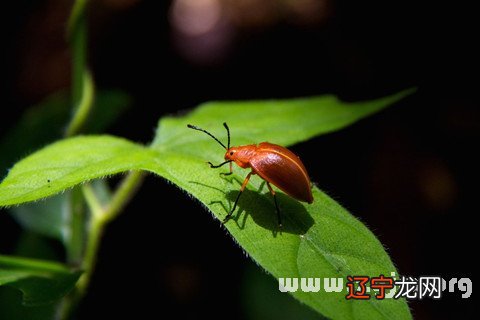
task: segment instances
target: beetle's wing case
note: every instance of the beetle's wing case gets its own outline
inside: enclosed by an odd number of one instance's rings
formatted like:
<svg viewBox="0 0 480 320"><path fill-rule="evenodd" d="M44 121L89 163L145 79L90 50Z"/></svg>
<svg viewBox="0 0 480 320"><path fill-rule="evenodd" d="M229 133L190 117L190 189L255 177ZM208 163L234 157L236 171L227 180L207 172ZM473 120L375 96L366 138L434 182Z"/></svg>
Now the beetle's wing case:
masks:
<svg viewBox="0 0 480 320"><path fill-rule="evenodd" d="M307 171L300 159L292 152L284 147L266 142L263 142L258 145L255 156L250 159L250 164L253 171L265 180L271 183L287 194L296 199L304 202L313 203L310 180Z"/></svg>

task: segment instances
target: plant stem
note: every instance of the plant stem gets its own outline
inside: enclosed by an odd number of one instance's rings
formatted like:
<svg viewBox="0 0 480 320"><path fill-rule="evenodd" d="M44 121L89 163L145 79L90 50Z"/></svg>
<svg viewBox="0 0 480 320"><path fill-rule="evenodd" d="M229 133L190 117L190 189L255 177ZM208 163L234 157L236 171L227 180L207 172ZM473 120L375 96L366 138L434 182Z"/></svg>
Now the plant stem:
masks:
<svg viewBox="0 0 480 320"><path fill-rule="evenodd" d="M76 0L73 6L67 25L67 39L71 39L75 37L74 33L79 29L78 24L81 24L83 19L84 19L85 14L84 14L86 7L88 3L88 0Z"/></svg>
<svg viewBox="0 0 480 320"><path fill-rule="evenodd" d="M131 171L124 179L114 193L108 206L102 207L93 190L89 185L83 187L83 191L91 212L86 247L81 267L84 272L77 283L75 288L64 300L59 312L59 318L64 320L68 319L87 291L96 263L101 239L105 229L109 222L116 218L122 212L124 208L133 196L143 180L145 173L141 171Z"/></svg>
<svg viewBox="0 0 480 320"><path fill-rule="evenodd" d="M94 104L94 95L95 91L92 76L88 70L84 70L82 74L82 79L80 96L77 101L76 98L73 98L75 111L73 116L69 123L65 132L65 136L69 137L73 136L79 132L86 121L91 110ZM73 89L72 95L75 96L78 94Z"/></svg>
<svg viewBox="0 0 480 320"><path fill-rule="evenodd" d="M67 191L63 210L65 210L64 216L66 217L70 232L68 232L68 236L64 240L66 251L66 256L68 264L75 267L79 267L81 264L83 259L85 238L86 233L85 232L86 208L81 189L75 188Z"/></svg>
<svg viewBox="0 0 480 320"><path fill-rule="evenodd" d="M71 95L74 114L65 132L65 136L69 137L77 134L85 122L93 105L94 93L94 87L92 77L87 67L87 23L85 15L85 10L88 0L76 0L71 12L68 23L67 36L72 52L72 90Z"/></svg>
<svg viewBox="0 0 480 320"><path fill-rule="evenodd" d="M83 195L90 210L85 247L79 256L79 264L83 273L72 292L65 296L58 308L57 319L65 320L69 318L86 293L95 267L102 236L108 223L117 217L132 197L143 180L144 172L136 171L128 174L121 183L106 206L102 206L92 186L88 183L82 186ZM94 84L90 73L87 68L86 57L87 33L85 11L87 0L76 0L68 22L67 37L71 44L72 54L72 105L74 109L74 113L65 133L66 138L72 136L79 132L87 119L93 106L94 92ZM84 226L85 212L82 211L74 225L78 226ZM76 202L72 200L70 204L73 209ZM83 228L76 228L77 232L84 232ZM76 262L78 259L71 259L70 262Z"/></svg>
<svg viewBox="0 0 480 320"><path fill-rule="evenodd" d="M93 188L91 184L87 183L83 185L82 186L83 195L89 207L92 214L97 215L101 215L103 211L102 205L98 198L97 197Z"/></svg>
<svg viewBox="0 0 480 320"><path fill-rule="evenodd" d="M89 205L94 204L90 208L92 212L88 237L82 267L84 273L79 280L77 287L82 297L86 292L92 274L95 266L100 242L102 236L105 228L108 224L111 221L121 213L126 205L131 199L140 185L144 176L144 172L139 171L129 172L115 192L108 206L104 210L99 205L99 201L95 200L91 204L88 200Z"/></svg>
<svg viewBox="0 0 480 320"><path fill-rule="evenodd" d="M64 135L66 137L70 137L77 134L87 119L89 113L93 105L94 87L92 78L86 67L87 36L86 19L84 13L86 2L85 0L76 0L69 19L68 26L68 39L72 53L72 65L71 104L73 112L72 118L66 128ZM78 191L73 190L68 192L69 196L67 205L69 214L71 230L66 248L67 250L67 261L73 265L80 265L82 260L84 248L85 223L86 217L83 207L83 198L77 196Z"/></svg>
<svg viewBox="0 0 480 320"><path fill-rule="evenodd" d="M123 180L113 196L111 201L104 213L104 219L109 222L115 219L123 210L125 206L131 199L134 195L136 191L141 184L145 176L145 172L141 171L131 171Z"/></svg>
<svg viewBox="0 0 480 320"><path fill-rule="evenodd" d="M77 19L76 23L71 27L69 40L72 53L72 101L74 106L80 102L83 93L84 73L86 69L87 61L87 23L83 12L75 19ZM74 8L77 8L76 4L80 1L76 1Z"/></svg>

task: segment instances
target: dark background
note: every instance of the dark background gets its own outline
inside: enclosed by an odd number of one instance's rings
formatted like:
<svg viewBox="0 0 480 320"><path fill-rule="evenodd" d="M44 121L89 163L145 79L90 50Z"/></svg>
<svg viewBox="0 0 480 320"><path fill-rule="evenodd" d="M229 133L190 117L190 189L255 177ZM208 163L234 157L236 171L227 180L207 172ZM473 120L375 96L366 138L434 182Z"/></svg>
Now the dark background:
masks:
<svg viewBox="0 0 480 320"><path fill-rule="evenodd" d="M157 120L163 115L191 108L207 100L293 97L333 93L346 100L375 98L415 86L419 91L389 109L339 132L320 137L291 148L303 158L314 182L368 225L384 245L401 273L407 275L439 275L446 279L468 277L473 280L475 223L474 188L478 171L477 151L480 134L480 112L478 108L478 52L473 47L478 38L472 9L459 2L379 1L304 0L295 2L269 1L202 1L222 4L221 18L208 30L196 35L176 19L175 10L183 10L182 17L198 18L201 14L182 5L190 1L171 2L139 0L101 0L90 7L89 61L98 88L118 88L132 95L133 105L108 132L146 143L152 139ZM103 241L98 266L88 295L79 312L81 320L96 316L120 316L132 311L141 316L175 313L180 317L237 314L239 319L246 316L244 288L245 270L251 264L222 228L203 208L173 186L149 175L143 187L122 216L109 227ZM55 91L70 87L69 50L63 36L69 5L65 1L13 1L2 19L1 92L2 96L0 138L19 118L23 111ZM441 301L411 302L414 317L420 319L473 318L473 299L460 299L460 292L446 293ZM4 213L0 217L0 253L13 252L20 229L14 220Z"/></svg>

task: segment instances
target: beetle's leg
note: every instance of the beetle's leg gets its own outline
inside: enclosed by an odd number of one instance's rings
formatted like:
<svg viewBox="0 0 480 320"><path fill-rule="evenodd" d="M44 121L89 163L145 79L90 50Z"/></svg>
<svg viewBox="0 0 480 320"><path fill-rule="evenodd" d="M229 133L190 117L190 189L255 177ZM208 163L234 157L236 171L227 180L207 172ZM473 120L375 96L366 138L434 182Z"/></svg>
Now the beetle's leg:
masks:
<svg viewBox="0 0 480 320"><path fill-rule="evenodd" d="M276 209L278 221L279 227L282 227L281 216L277 201L276 197L276 193L275 192L271 186L269 182L266 182L267 185L270 191L270 192L273 196Z"/></svg>
<svg viewBox="0 0 480 320"><path fill-rule="evenodd" d="M253 173L254 172L250 172L246 177L242 185L234 203L233 208L223 221L223 223L227 222L231 217L236 208L238 202L240 197L249 181L250 178Z"/></svg>
<svg viewBox="0 0 480 320"><path fill-rule="evenodd" d="M221 173L221 175L227 176L232 174L233 173L232 162L231 160L230 162L230 171L226 173Z"/></svg>
<svg viewBox="0 0 480 320"><path fill-rule="evenodd" d="M228 163L231 163L232 161L233 160L229 160L225 161L222 163L218 165L214 165L210 162L206 162L210 165L210 168L218 168Z"/></svg>

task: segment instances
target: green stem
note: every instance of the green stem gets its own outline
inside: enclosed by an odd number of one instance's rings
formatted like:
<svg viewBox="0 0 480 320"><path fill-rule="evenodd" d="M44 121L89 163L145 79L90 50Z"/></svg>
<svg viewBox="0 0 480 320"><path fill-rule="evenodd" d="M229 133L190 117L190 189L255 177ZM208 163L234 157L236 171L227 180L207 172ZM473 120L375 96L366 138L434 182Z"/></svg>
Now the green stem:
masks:
<svg viewBox="0 0 480 320"><path fill-rule="evenodd" d="M76 267L80 266L83 258L85 238L85 222L86 218L85 209L85 205L81 189L75 188L66 192L65 203L65 210L67 210L67 214L65 216L69 219L67 222L70 227L70 231L68 234L68 238L65 239L66 249L66 257L69 264Z"/></svg>
<svg viewBox="0 0 480 320"><path fill-rule="evenodd" d="M105 220L94 218L98 215L92 215L86 245L85 254L83 258L82 269L83 273L76 285L75 291L76 299L77 304L85 294L86 292L96 263L97 255L101 239L106 225Z"/></svg>
<svg viewBox="0 0 480 320"><path fill-rule="evenodd" d="M104 210L101 206L100 203L94 194L88 191L87 202L92 213L88 237L82 267L84 273L78 281L77 288L81 296L85 294L89 284L91 276L95 267L100 241L106 226L111 221L121 213L126 205L131 199L140 185L144 176L144 172L140 171L129 172L115 192L108 206Z"/></svg>
<svg viewBox="0 0 480 320"><path fill-rule="evenodd" d="M75 9L78 8L77 4L83 1L76 1L70 20L71 21L74 14L77 14L75 19L76 23L71 25L72 29L70 31L70 45L72 53L72 101L73 105L79 104L83 92L84 74L87 63L87 27L85 15L82 13L75 12Z"/></svg>
<svg viewBox="0 0 480 320"><path fill-rule="evenodd" d="M123 210L125 206L131 199L134 195L137 189L141 184L145 176L145 172L141 171L132 171L123 180L113 196L110 203L104 213L103 219L109 222L115 219Z"/></svg>
<svg viewBox="0 0 480 320"><path fill-rule="evenodd" d="M81 266L83 273L76 285L75 289L64 300L59 313L59 318L64 320L68 319L78 304L86 293L95 267L102 236L107 225L121 213L126 205L131 199L140 185L145 175L143 171L133 171L128 174L121 183L113 195L109 204L104 209L90 185L83 186L83 191L88 205L91 212L88 235L85 252Z"/></svg>
<svg viewBox="0 0 480 320"><path fill-rule="evenodd" d="M65 134L66 137L70 137L73 136L79 132L86 121L91 110L94 104L94 85L92 77L88 70L84 70L82 76L82 91L81 89L79 100L75 100L78 98L73 98L73 101L79 101L74 103L75 107L75 111L73 116L70 122L67 127ZM74 89L72 95L75 97L78 93L76 93Z"/></svg>
<svg viewBox="0 0 480 320"><path fill-rule="evenodd" d="M82 189L84 197L89 207L91 212L93 215L97 215L102 214L103 210L102 205L100 201L97 197L95 193L95 191L90 183L85 183L87 184L82 185Z"/></svg>
<svg viewBox="0 0 480 320"><path fill-rule="evenodd" d="M88 1L89 0L76 0L73 6L67 25L67 39L71 39L75 37L75 33L78 29L82 29L77 24L81 24L84 19L85 14L84 14Z"/></svg>
<svg viewBox="0 0 480 320"><path fill-rule="evenodd" d="M140 185L144 176L143 172L138 171L129 173L123 180L106 206L102 206L92 186L88 183L82 186L83 195L90 210L85 247L79 263L83 273L72 292L63 298L58 310L57 319L67 320L76 308L86 293L95 267L102 236L107 225L120 214L125 206L133 196L136 190ZM79 132L87 119L93 105L94 93L94 84L91 75L87 69L86 57L87 33L85 11L87 0L76 0L68 22L67 37L71 44L72 54L72 105L75 109L73 116L65 132L66 137L73 136ZM76 221L75 225L84 227L84 215L82 211L81 220Z"/></svg>
<svg viewBox="0 0 480 320"><path fill-rule="evenodd" d="M92 77L87 67L87 24L85 14L86 0L76 0L68 22L68 38L72 53L72 90L71 95L74 112L72 119L66 129L65 136L69 137L77 134L86 120L93 105L94 93L94 87Z"/></svg>
<svg viewBox="0 0 480 320"><path fill-rule="evenodd" d="M82 0L77 0L74 5L69 20L68 38L72 53L72 82L71 103L73 111L73 116L65 131L65 137L69 137L77 134L85 122L93 105L94 88L92 78L86 67L87 35L86 20L84 12L86 1ZM86 216L83 211L82 205L83 199L77 196L74 190L69 192L70 196L68 202L71 231L67 247L67 259L70 264L77 265L81 263L84 249L83 247L85 230L84 229Z"/></svg>

